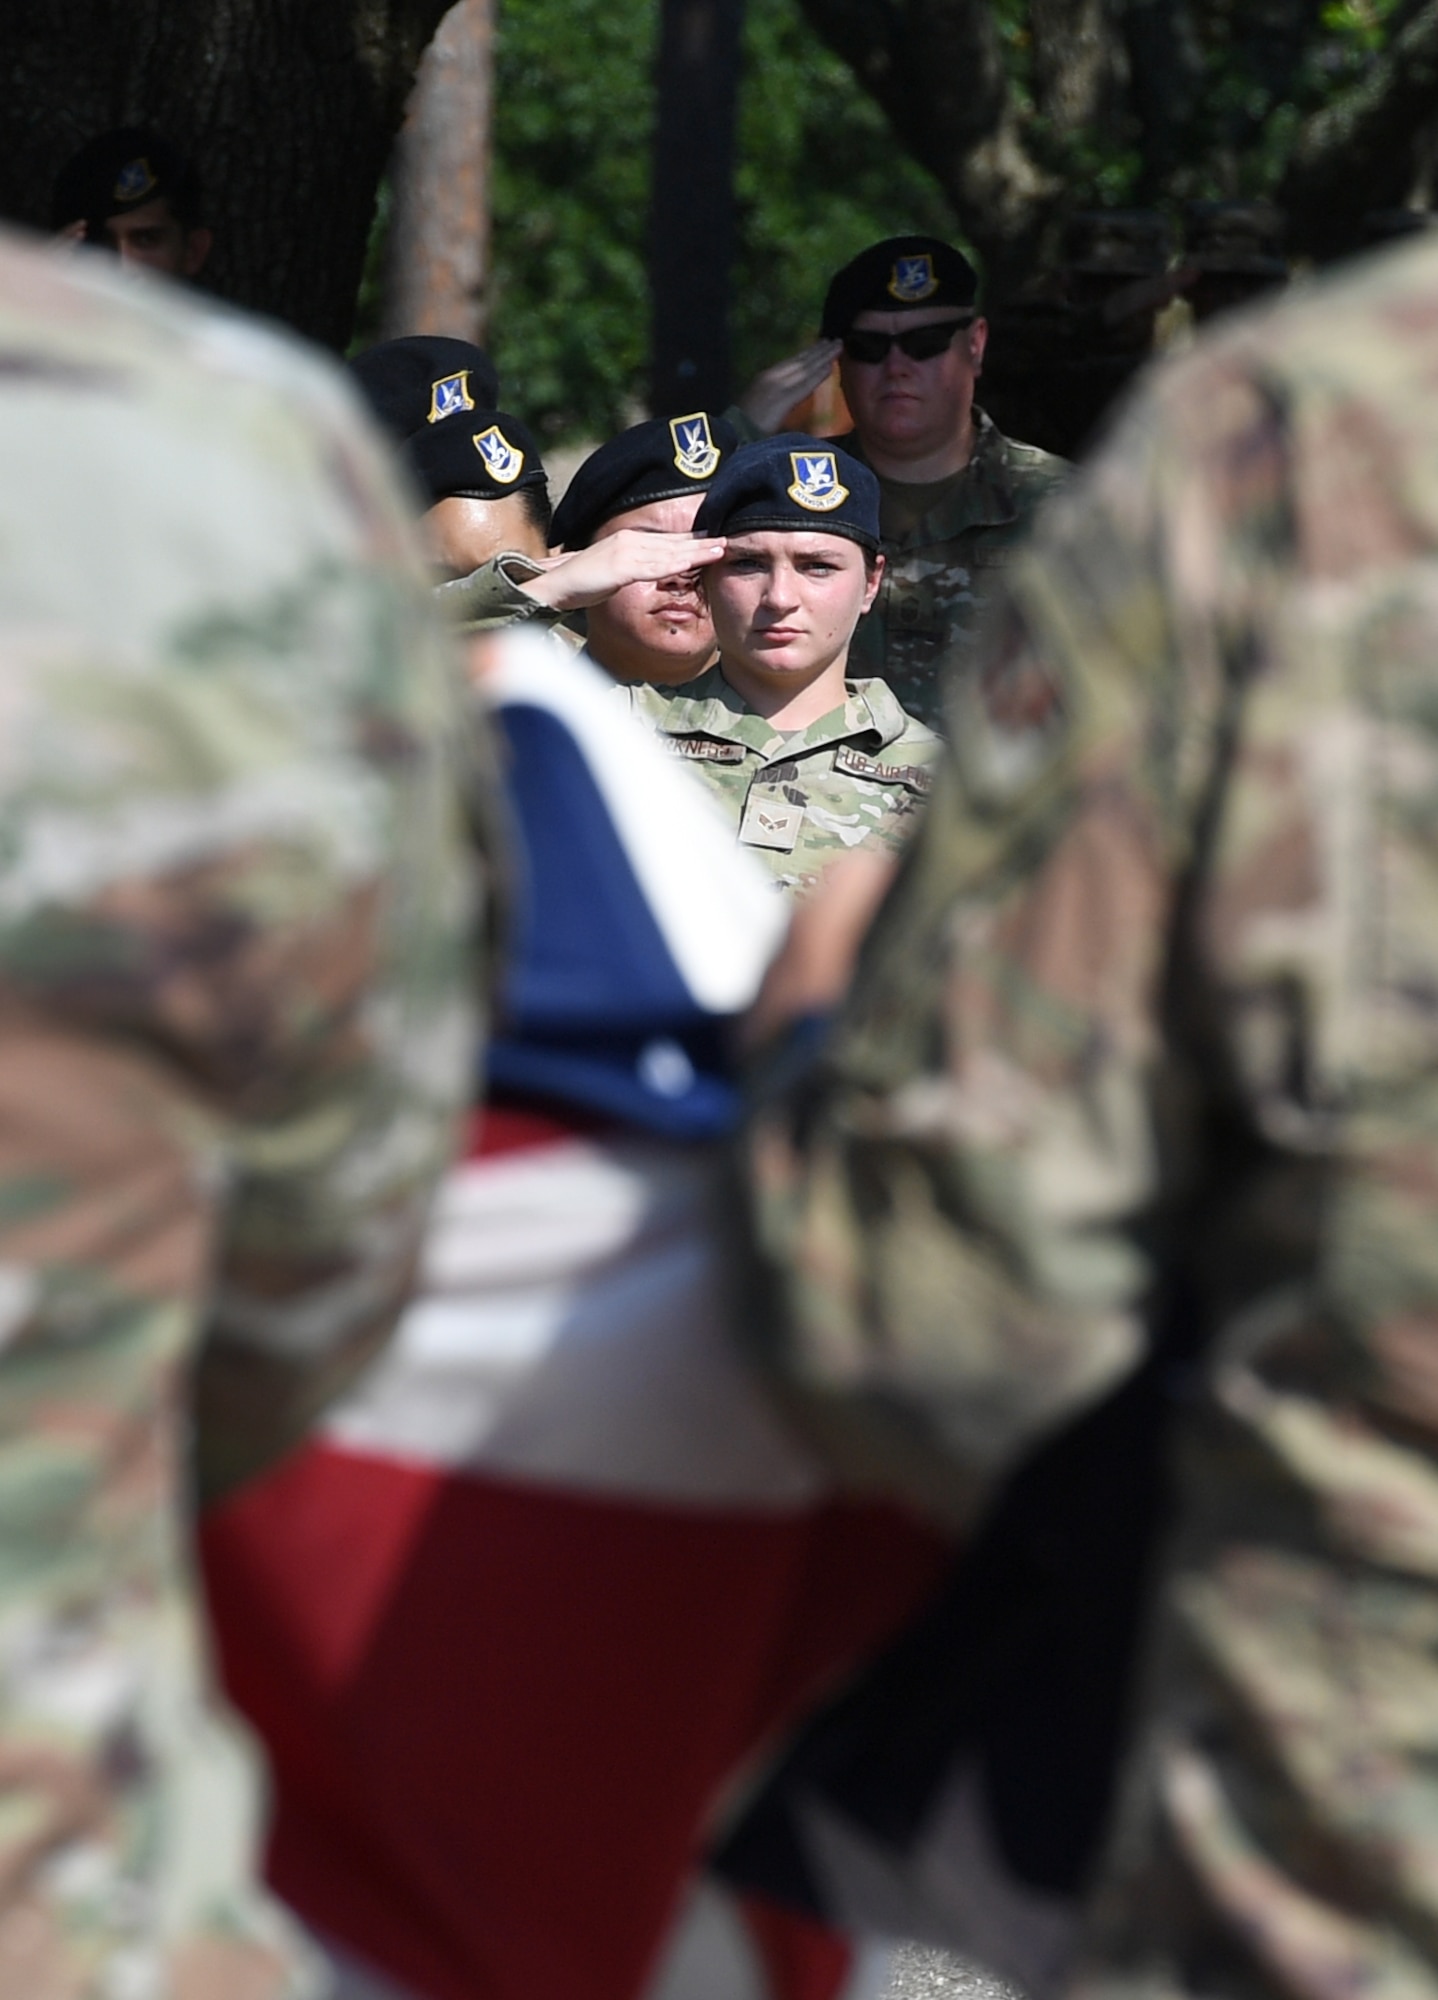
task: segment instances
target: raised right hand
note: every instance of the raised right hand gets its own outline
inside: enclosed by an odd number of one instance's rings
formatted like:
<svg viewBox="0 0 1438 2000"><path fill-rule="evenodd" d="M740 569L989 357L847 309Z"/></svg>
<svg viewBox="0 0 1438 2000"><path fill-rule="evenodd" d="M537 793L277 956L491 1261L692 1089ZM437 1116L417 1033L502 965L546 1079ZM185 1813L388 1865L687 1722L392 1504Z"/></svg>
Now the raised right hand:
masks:
<svg viewBox="0 0 1438 2000"><path fill-rule="evenodd" d="M722 539L670 534L640 529L623 529L581 550L548 558L542 572L519 586L530 596L560 612L574 611L600 602L628 584L691 574L722 558L727 543Z"/></svg>

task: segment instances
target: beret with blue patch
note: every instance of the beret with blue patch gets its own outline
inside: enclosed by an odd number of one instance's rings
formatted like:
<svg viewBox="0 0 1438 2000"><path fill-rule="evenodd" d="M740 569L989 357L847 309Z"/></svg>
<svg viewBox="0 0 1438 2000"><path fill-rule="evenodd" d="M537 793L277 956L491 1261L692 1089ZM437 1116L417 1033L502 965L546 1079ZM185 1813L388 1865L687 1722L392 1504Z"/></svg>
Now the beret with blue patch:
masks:
<svg viewBox="0 0 1438 2000"><path fill-rule="evenodd" d="M701 411L670 419L655 418L632 427L602 445L578 468L554 516L554 540L570 551L588 546L597 530L615 516L654 503L704 492L718 469L739 444L738 432L724 419Z"/></svg>
<svg viewBox="0 0 1438 2000"><path fill-rule="evenodd" d="M494 410L499 398L499 377L489 357L475 344L450 337L415 335L379 343L353 358L347 365L374 415L395 440L402 442L450 417Z"/></svg>
<svg viewBox="0 0 1438 2000"><path fill-rule="evenodd" d="M742 446L724 465L705 496L694 525L696 535L728 536L763 530L806 531L837 535L875 551L879 546L879 485L872 470L831 443L794 431Z"/></svg>
<svg viewBox="0 0 1438 2000"><path fill-rule="evenodd" d="M927 307L950 307L974 311L979 283L974 267L961 252L932 235L907 235L884 240L869 247L840 270L831 281L825 298L821 328L823 338L838 338L848 331L859 314L866 311L892 312Z"/></svg>
<svg viewBox="0 0 1438 2000"><path fill-rule="evenodd" d="M452 496L496 501L530 488L548 490L547 476L535 436L516 418L500 411L463 412L424 427L408 439L402 451L430 505Z"/></svg>
<svg viewBox="0 0 1438 2000"><path fill-rule="evenodd" d="M168 201L176 218L186 227L198 225L202 214L202 194L198 171L187 155L154 128L133 126L114 129L94 137L67 162L57 177L52 195L51 226L58 231L82 220L93 226L162 198Z"/></svg>

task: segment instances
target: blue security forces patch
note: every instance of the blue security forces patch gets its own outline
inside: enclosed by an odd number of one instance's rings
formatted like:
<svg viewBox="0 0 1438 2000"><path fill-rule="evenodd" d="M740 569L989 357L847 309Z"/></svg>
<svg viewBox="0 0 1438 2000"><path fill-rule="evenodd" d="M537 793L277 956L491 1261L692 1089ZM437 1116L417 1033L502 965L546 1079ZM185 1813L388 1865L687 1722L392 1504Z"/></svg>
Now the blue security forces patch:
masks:
<svg viewBox="0 0 1438 2000"><path fill-rule="evenodd" d="M469 389L469 370L465 369L433 381L431 404L427 419L429 423L436 423L449 416L474 410L476 406Z"/></svg>
<svg viewBox="0 0 1438 2000"><path fill-rule="evenodd" d="M522 473L525 461L525 453L510 443L496 424L473 436L473 443L483 458L491 477L498 483L504 485L512 484Z"/></svg>
<svg viewBox="0 0 1438 2000"><path fill-rule="evenodd" d="M121 168L114 186L114 199L120 202L133 204L145 199L159 184L147 158L139 156Z"/></svg>
<svg viewBox="0 0 1438 2000"><path fill-rule="evenodd" d="M895 262L887 288L889 294L897 300L907 304L920 302L932 296L940 287L934 272L932 256L927 252L899 257Z"/></svg>
<svg viewBox="0 0 1438 2000"><path fill-rule="evenodd" d="M669 426L674 445L674 462L677 469L687 477L696 480L708 480L719 465L721 453L713 442L706 413L698 412L670 420Z"/></svg>
<svg viewBox="0 0 1438 2000"><path fill-rule="evenodd" d="M814 512L828 512L842 505L849 496L849 489L839 481L834 453L830 451L790 452L793 481L787 489L789 497L802 507Z"/></svg>

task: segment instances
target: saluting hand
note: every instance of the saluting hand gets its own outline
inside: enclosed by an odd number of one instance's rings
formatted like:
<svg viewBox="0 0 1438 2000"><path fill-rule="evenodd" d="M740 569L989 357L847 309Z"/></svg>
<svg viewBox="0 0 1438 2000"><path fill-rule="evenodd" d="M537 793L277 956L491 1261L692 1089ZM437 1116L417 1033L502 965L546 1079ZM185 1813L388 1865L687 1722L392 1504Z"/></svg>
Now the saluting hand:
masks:
<svg viewBox="0 0 1438 2000"><path fill-rule="evenodd" d="M584 549L547 558L541 573L519 586L529 595L556 610L566 612L596 605L630 583L692 577L697 588L697 572L724 556L725 540L624 528Z"/></svg>
<svg viewBox="0 0 1438 2000"><path fill-rule="evenodd" d="M766 435L771 435L780 429L788 412L818 389L827 378L842 348L842 341L821 339L792 356L780 361L758 375L739 399L738 408Z"/></svg>

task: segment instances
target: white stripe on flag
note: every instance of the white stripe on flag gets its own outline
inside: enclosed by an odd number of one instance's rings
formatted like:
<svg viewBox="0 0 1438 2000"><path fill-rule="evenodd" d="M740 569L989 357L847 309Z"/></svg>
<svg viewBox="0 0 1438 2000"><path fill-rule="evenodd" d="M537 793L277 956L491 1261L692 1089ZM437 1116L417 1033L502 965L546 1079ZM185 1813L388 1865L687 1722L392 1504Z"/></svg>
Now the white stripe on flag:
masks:
<svg viewBox="0 0 1438 2000"><path fill-rule="evenodd" d="M811 1506L826 1488L820 1470L776 1418L734 1348L724 1317L726 1281L712 1219L717 1154L629 1139L576 1141L461 1164L445 1180L427 1242L419 1291L386 1351L325 1422L330 1444L381 1457L532 1480L557 1489L662 1499L665 1503L785 1511Z"/></svg>

